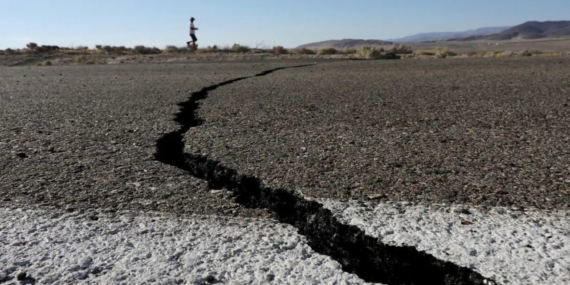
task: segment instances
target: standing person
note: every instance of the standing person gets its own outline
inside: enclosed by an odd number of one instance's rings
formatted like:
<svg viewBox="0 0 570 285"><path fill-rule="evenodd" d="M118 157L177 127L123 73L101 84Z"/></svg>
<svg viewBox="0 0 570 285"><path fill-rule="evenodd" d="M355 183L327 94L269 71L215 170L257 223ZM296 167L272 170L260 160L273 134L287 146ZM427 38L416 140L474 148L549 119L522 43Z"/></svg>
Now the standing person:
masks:
<svg viewBox="0 0 570 285"><path fill-rule="evenodd" d="M187 46L190 47L190 43L192 43L192 46L195 50L196 46L197 38L195 34L195 31L199 29L194 26L194 22L195 18L191 16L190 21L189 30L190 36L192 39L192 41L187 42Z"/></svg>

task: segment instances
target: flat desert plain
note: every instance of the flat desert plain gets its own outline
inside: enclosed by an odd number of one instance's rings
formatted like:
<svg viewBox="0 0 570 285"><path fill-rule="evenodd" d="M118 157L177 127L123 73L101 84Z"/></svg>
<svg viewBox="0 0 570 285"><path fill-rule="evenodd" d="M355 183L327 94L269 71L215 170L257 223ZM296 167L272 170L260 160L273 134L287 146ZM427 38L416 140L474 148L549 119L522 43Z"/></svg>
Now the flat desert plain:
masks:
<svg viewBox="0 0 570 285"><path fill-rule="evenodd" d="M72 66L0 67L0 282L14 283L237 284L318 284L569 284L570 272L570 58L562 56L529 58L368 61L352 60L275 60Z"/></svg>

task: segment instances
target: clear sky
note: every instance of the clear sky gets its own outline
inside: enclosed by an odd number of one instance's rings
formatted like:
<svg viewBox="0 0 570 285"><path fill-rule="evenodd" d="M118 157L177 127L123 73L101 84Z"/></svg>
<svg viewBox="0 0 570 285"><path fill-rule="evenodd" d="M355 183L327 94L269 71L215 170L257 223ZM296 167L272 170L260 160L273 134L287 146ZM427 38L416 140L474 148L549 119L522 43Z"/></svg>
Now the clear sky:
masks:
<svg viewBox="0 0 570 285"><path fill-rule="evenodd" d="M261 43L268 47L279 45L294 47L305 43L323 40L350 38L381 39L396 38L422 32L461 31L480 27L517 25L529 20L568 20L570 16L570 0L406 0L387 1L382 0L181 0L0 0L0 48L19 48L31 41L47 45L72 46L86 45L92 47L96 44L133 46L139 44L161 48L167 45L183 46L188 39L188 20L193 15L196 19L195 26L199 28L197 34L200 46L215 45L223 46L237 43L253 46Z"/></svg>

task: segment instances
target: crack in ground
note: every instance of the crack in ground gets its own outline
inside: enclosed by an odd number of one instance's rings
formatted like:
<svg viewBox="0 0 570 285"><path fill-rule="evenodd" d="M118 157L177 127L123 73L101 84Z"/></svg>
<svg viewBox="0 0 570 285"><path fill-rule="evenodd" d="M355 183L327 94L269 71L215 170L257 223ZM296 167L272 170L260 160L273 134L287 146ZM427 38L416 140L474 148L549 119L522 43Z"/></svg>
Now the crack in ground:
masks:
<svg viewBox="0 0 570 285"><path fill-rule="evenodd" d="M310 247L318 253L326 255L339 262L345 272L352 273L366 281L390 284L497 284L494 280L487 279L471 269L438 259L432 255L410 246L393 246L385 244L376 238L366 235L364 231L355 226L343 224L336 219L331 211L323 207L320 203L306 199L294 192L283 189L274 189L263 186L260 178L239 174L236 170L226 167L220 162L198 154L184 153L183 135L191 128L202 124L203 120L196 115L200 101L207 98L209 92L226 85L250 78L264 76L279 70L309 66L314 64L307 64L266 70L253 76L236 78L203 88L199 91L193 93L188 100L177 104L181 107L174 120L182 126L179 130L163 135L157 142L155 157L160 162L175 166L188 172L197 178L207 181L210 187L217 189L224 188L231 190L236 202L248 208L263 208L271 211L279 222L288 224L297 228L300 234L305 236Z"/></svg>

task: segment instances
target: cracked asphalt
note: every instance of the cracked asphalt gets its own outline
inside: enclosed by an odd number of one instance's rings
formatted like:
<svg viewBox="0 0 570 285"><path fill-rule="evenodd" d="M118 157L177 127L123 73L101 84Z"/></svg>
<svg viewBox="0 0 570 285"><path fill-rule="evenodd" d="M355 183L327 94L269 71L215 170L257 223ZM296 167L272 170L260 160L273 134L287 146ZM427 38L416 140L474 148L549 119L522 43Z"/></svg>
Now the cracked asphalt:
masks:
<svg viewBox="0 0 570 285"><path fill-rule="evenodd" d="M41 205L68 209L99 208L113 211L124 210L158 211L180 214L212 214L236 216L264 216L266 211L246 209L232 202L227 192L208 189L206 183L194 178L183 171L155 160L156 142L161 135L180 128L173 120L179 108L177 103L187 100L191 93L204 87L237 77L250 76L268 69L279 67L290 62L247 62L243 63L209 63L55 67L27 67L0 68L0 205Z"/></svg>
<svg viewBox="0 0 570 285"><path fill-rule="evenodd" d="M211 92L198 111L198 116L206 122L186 134L187 152L204 155L244 174L259 177L267 187L292 189L310 197L346 200L410 201L416 202L569 209L570 204L570 86L568 82L570 59L563 57L542 58L381 61L348 61L324 63L300 69L284 70L269 76L240 81Z"/></svg>
<svg viewBox="0 0 570 285"><path fill-rule="evenodd" d="M201 103L198 113L204 124L190 130L185 137L187 151L203 154L245 174L256 175L268 186L299 191L305 196L343 200L401 200L551 208L570 208L570 133L569 129L570 111L569 58L369 61L322 61L313 66L279 71L266 76L246 79L214 90ZM157 211L181 214L213 214L239 216L269 216L265 210L246 209L232 201L227 191L208 189L206 184L183 171L155 160L156 141L162 135L180 128L173 119L179 108L176 103L186 101L192 92L234 78L253 75L268 69L309 63L305 61L280 60L259 62L151 64L57 67L17 67L0 69L0 205L42 205L54 207Z"/></svg>

